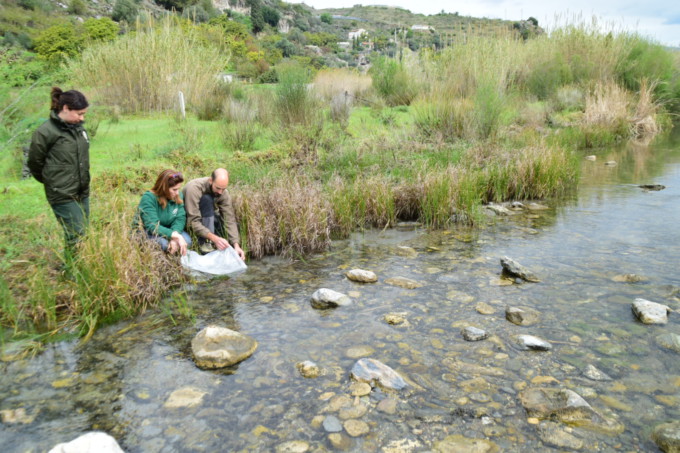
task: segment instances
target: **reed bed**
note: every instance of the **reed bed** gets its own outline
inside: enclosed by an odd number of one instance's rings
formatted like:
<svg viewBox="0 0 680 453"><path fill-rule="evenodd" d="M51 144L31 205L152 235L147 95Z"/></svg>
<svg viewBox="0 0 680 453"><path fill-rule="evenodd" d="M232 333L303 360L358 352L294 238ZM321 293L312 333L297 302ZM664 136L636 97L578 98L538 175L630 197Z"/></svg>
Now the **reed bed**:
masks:
<svg viewBox="0 0 680 453"><path fill-rule="evenodd" d="M345 95L349 97L354 101L356 99L362 100L367 95L372 83L371 76L357 72L359 71L339 68L321 70L317 73L313 82L313 88L317 95L328 102L333 99L338 95Z"/></svg>
<svg viewBox="0 0 680 453"><path fill-rule="evenodd" d="M73 75L78 86L93 86L94 97L109 105L118 105L125 112L137 112L160 111L176 108L178 104L178 93L183 92L187 105L203 105L205 99L214 94L218 81L217 74L228 64L228 57L218 48L207 45L201 40L194 27L181 27L177 21L168 15L158 23L152 22L145 27L140 25L137 32L127 34L117 40L86 49L79 60L71 63L69 71Z"/></svg>

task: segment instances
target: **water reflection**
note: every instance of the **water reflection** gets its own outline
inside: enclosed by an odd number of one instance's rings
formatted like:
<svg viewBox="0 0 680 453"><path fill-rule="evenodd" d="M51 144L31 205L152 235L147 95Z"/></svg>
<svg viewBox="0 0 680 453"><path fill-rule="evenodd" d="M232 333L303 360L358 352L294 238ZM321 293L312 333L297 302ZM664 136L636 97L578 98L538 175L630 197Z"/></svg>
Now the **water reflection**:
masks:
<svg viewBox="0 0 680 453"><path fill-rule="evenodd" d="M42 451L94 428L113 434L127 452L206 451L271 451L284 441L299 440L316 452L343 447L353 451L379 451L400 446L406 451L425 451L450 435L489 439L506 451L563 451L540 434L520 403L517 393L530 386L542 386L573 389L604 415L625 425L624 433L613 435L575 428L570 433L592 451L656 450L648 435L654 425L680 417L680 363L677 353L658 346L656 337L663 332L680 333L677 312L666 326L645 326L635 321L629 305L638 296L680 309L677 290L680 285L674 266L680 248L676 226L680 220L676 206L680 190L680 153L677 148L662 146L651 152L630 147L584 162L584 177L578 195L545 211L532 211L505 218L492 218L479 230L457 229L433 232L410 228L367 232L333 244L331 251L292 263L275 257L252 263L246 275L192 288L189 298L197 320L175 326L162 313L152 313L102 330L82 349L71 343L54 344L38 358L2 365L0 409L23 408L38 415L31 424L0 424L3 451ZM212 322L256 337L260 347L251 358L227 370L201 371L192 364L189 347L192 336ZM349 370L362 355L375 358L397 370L411 384L398 394L375 390L363 398L351 396ZM341 416L345 400L368 408L358 419L368 424L369 434L331 439L320 422L328 415ZM542 283L512 283L501 278L499 259L507 254L539 274ZM311 294L323 286L350 295L353 305L332 310L314 310L309 303ZM164 407L171 391L188 386L207 393L199 406L179 409ZM507 305L529 307L540 311L540 320L535 326L521 327L505 321L504 310ZM529 352L518 349L512 339L517 334L533 334L553 343L552 352ZM359 284L346 280L344 273L351 268L371 269L380 277L376 284ZM294 364L309 359L324 370L315 380L301 377ZM460 329L473 325L492 334L486 341L465 342ZM410 290L387 284L386 279L398 276L415 280L424 286ZM612 381L594 381L583 374L589 364L610 375ZM635 273L645 278L640 283L618 283L614 276ZM660 183L668 188L659 192L643 192L637 184ZM397 313L408 320L404 325L388 325L384 316ZM403 254L399 246L411 247L416 253ZM616 166L604 166L608 160L618 161ZM490 309L480 314L480 302Z"/></svg>

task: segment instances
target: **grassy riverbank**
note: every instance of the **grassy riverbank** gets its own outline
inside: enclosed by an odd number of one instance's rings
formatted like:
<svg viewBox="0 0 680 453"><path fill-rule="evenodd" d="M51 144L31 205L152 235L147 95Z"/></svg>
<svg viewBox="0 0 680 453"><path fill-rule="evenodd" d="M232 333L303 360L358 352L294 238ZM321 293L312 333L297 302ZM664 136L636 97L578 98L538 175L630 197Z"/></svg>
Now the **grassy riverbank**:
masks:
<svg viewBox="0 0 680 453"><path fill-rule="evenodd" d="M182 171L187 179L208 175L216 166L227 166L244 248L252 259L279 252L292 257L324 250L334 237L343 237L360 228L393 226L398 220L418 220L435 229L455 223L478 224L482 218L483 203L558 196L576 187L579 161L587 149L632 139L645 144L670 124L667 114L676 103L677 62L657 46L632 36L608 37L575 26L533 42L481 39L437 53L407 54L402 61L376 59L370 76L341 70L312 73L294 63L280 68L278 86L221 85L205 77L191 94L187 120L167 112L168 98L157 106L141 92L112 91L117 82L123 90L127 77L113 74L102 87L83 85L89 74L100 74L103 56L116 56L115 43L99 47L72 63L71 73L83 76L83 82L74 81L94 102L87 122L91 132L92 216L90 228L70 280L59 277L61 234L37 181L20 179L21 167L17 152L2 160L0 215L3 240L0 285L0 321L7 337L70 331L85 336L101 324L136 313L155 303L182 279L178 263L129 239L129 223L139 198L164 167ZM17 104L15 116L31 111L34 125L48 109L37 110L34 102L47 100L48 87L33 88ZM142 32L122 45L134 53L134 39L143 42ZM121 105L114 100L132 97L140 102ZM173 69L155 68L160 77ZM630 45L638 46L636 57L630 55ZM646 60L650 55L658 57L654 64ZM142 54L129 61L146 61Z"/></svg>

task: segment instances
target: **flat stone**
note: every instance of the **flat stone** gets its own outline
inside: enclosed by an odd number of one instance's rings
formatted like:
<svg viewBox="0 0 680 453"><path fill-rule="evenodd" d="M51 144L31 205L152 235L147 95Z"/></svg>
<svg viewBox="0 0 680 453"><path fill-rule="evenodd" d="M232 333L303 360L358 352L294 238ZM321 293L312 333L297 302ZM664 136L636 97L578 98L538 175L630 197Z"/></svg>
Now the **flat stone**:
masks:
<svg viewBox="0 0 680 453"><path fill-rule="evenodd" d="M581 450L584 445L582 440L567 432L561 424L549 421L543 421L537 426L539 436L544 443L552 446L574 450Z"/></svg>
<svg viewBox="0 0 680 453"><path fill-rule="evenodd" d="M538 311L528 307L510 307L510 306L506 308L505 315L506 319L514 324L521 326L530 326L535 324L539 321L540 317L540 313Z"/></svg>
<svg viewBox="0 0 680 453"><path fill-rule="evenodd" d="M67 443L61 443L52 448L48 453L75 453L86 452L109 453L124 453L124 452L113 437L103 432L89 432Z"/></svg>
<svg viewBox="0 0 680 453"><path fill-rule="evenodd" d="M673 333L665 333L656 337L656 341L659 346L669 349L678 353L680 353L680 335Z"/></svg>
<svg viewBox="0 0 680 453"><path fill-rule="evenodd" d="M484 439L468 438L458 434L456 435L449 435L444 439L434 443L434 451L442 453L496 453L500 452L500 448L494 442Z"/></svg>
<svg viewBox="0 0 680 453"><path fill-rule="evenodd" d="M479 313L485 315L490 315L495 313L495 309L490 305L484 302L478 302L475 306L475 310Z"/></svg>
<svg viewBox="0 0 680 453"><path fill-rule="evenodd" d="M652 434L652 439L663 452L668 453L680 453L680 421L671 422L659 425L655 428Z"/></svg>
<svg viewBox="0 0 680 453"><path fill-rule="evenodd" d="M538 337L530 335L518 335L514 337L516 343L521 349L526 350L547 351L552 349L552 345L548 342Z"/></svg>
<svg viewBox="0 0 680 453"><path fill-rule="evenodd" d="M412 258L417 257L418 253L416 250L411 247L405 246L397 246L396 249L396 254L400 256Z"/></svg>
<svg viewBox="0 0 680 453"><path fill-rule="evenodd" d="M345 352L345 356L349 358L356 359L370 356L376 352L372 347L363 345L365 346L356 346L348 348Z"/></svg>
<svg viewBox="0 0 680 453"><path fill-rule="evenodd" d="M392 415L396 413L398 403L396 399L390 398L386 398L381 400L376 407L377 410L384 413Z"/></svg>
<svg viewBox="0 0 680 453"><path fill-rule="evenodd" d="M492 203L484 207L488 209L494 213L499 216L506 216L515 214L506 207L502 205Z"/></svg>
<svg viewBox="0 0 680 453"><path fill-rule="evenodd" d="M338 432L342 431L342 425L339 419L333 415L329 415L324 418L323 425L325 432Z"/></svg>
<svg viewBox="0 0 680 453"><path fill-rule="evenodd" d="M389 278L384 282L390 285L400 287L406 289L414 289L419 288L423 286L422 284L414 280L407 278L397 276L399 277L395 277Z"/></svg>
<svg viewBox="0 0 680 453"><path fill-rule="evenodd" d="M407 385L403 378L398 373L388 366L374 359L366 358L362 358L356 362L351 371L351 376L356 380L360 382L365 382L373 385L377 384L383 388L388 389L399 390L405 388Z"/></svg>
<svg viewBox="0 0 680 453"><path fill-rule="evenodd" d="M370 283L377 282L378 279L375 273L371 271L359 269L352 269L346 273L346 277L350 280L357 282L366 283Z"/></svg>
<svg viewBox="0 0 680 453"><path fill-rule="evenodd" d="M372 389L370 385L366 383L362 382L352 382L349 389L352 396L359 396L359 397L368 395L371 393Z"/></svg>
<svg viewBox="0 0 680 453"><path fill-rule="evenodd" d="M668 321L667 315L670 311L670 307L640 298L636 298L632 305L632 309L634 313L641 322L645 324L666 324Z"/></svg>
<svg viewBox="0 0 680 453"><path fill-rule="evenodd" d="M337 432L335 433L329 434L328 438L330 443L331 443L332 447L338 450L343 451L349 450L352 446L352 440L347 436L342 433Z"/></svg>
<svg viewBox="0 0 680 453"><path fill-rule="evenodd" d="M616 282L627 283L635 283L647 281L648 280L644 277L636 274L620 274L613 277L612 280Z"/></svg>
<svg viewBox="0 0 680 453"><path fill-rule="evenodd" d="M305 453L309 451L310 447L309 443L304 441L298 440L291 441L285 442L276 446L276 453Z"/></svg>
<svg viewBox="0 0 680 453"><path fill-rule="evenodd" d="M321 288L313 293L311 300L311 304L313 308L320 309L335 308L335 307L351 305L352 303L351 299L346 295L328 288Z"/></svg>
<svg viewBox="0 0 680 453"><path fill-rule="evenodd" d="M257 341L250 337L227 328L216 326L208 326L199 332L194 338L191 343L192 350L194 361L198 367L210 369L230 366L240 362L251 356L258 347Z"/></svg>
<svg viewBox="0 0 680 453"><path fill-rule="evenodd" d="M540 281L536 275L525 267L512 259L504 255L500 260L503 270L509 274L520 278L526 281L531 282L538 282Z"/></svg>
<svg viewBox="0 0 680 453"><path fill-rule="evenodd" d="M585 376L592 380L599 381L610 381L613 379L602 371L598 369L592 364L588 364L585 369L583 373Z"/></svg>
<svg viewBox="0 0 680 453"><path fill-rule="evenodd" d="M15 409L10 409L0 410L0 418L3 424L29 424L33 422L38 414L39 410L36 410L33 414L29 415L25 408L19 408Z"/></svg>
<svg viewBox="0 0 680 453"><path fill-rule="evenodd" d="M370 430L368 424L362 420L351 419L344 422L344 428L347 433L352 437L357 437L362 436L368 434Z"/></svg>
<svg viewBox="0 0 680 453"><path fill-rule="evenodd" d="M534 202L532 202L525 206L530 210L533 211L539 211L548 210L551 208L550 207Z"/></svg>
<svg viewBox="0 0 680 453"><path fill-rule="evenodd" d="M365 405L360 403L352 406L341 409L338 414L338 417L342 420L354 419L363 417L367 413L368 409Z"/></svg>
<svg viewBox="0 0 680 453"><path fill-rule="evenodd" d="M201 404L204 396L208 393L192 387L186 387L175 390L171 393L167 401L165 402L164 407L169 408L188 408L197 406Z"/></svg>
<svg viewBox="0 0 680 453"><path fill-rule="evenodd" d="M471 326L463 328L462 332L463 338L468 341L480 341L485 339L489 336L488 332L478 328Z"/></svg>

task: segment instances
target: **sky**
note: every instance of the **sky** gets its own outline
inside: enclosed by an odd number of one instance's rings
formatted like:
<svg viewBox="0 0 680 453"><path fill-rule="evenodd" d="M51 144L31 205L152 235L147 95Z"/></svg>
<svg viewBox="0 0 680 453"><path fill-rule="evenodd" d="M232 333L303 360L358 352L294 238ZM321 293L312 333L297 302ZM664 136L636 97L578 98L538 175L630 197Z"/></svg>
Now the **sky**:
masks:
<svg viewBox="0 0 680 453"><path fill-rule="evenodd" d="M625 32L636 32L661 44L680 47L680 0L650 0L646 1L616 0L565 0L561 1L547 0L470 0L459 2L448 0L309 0L287 0L288 3L304 3L317 9L349 7L358 4L396 6L407 9L414 13L429 15L438 13L443 10L448 13L458 13L463 16L494 18L514 21L535 17L541 26L549 31L553 27L570 23L586 21L590 23L594 17L604 31Z"/></svg>

